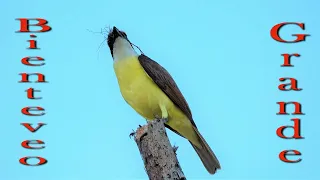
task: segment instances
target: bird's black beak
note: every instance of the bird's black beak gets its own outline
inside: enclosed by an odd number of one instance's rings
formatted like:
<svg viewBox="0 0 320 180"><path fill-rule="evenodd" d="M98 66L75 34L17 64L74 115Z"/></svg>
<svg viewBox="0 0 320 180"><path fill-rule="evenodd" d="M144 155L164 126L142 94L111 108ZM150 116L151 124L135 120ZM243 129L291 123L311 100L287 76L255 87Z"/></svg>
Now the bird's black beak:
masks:
<svg viewBox="0 0 320 180"><path fill-rule="evenodd" d="M110 49L111 54L113 57L113 46L115 41L118 37L122 37L128 40L127 37L126 33L122 31L121 31L117 28L114 26L110 32L109 31L107 42Z"/></svg>
<svg viewBox="0 0 320 180"><path fill-rule="evenodd" d="M112 32L113 34L117 34L120 35L120 33L118 29L114 26Z"/></svg>
<svg viewBox="0 0 320 180"><path fill-rule="evenodd" d="M114 26L110 32L109 31L107 42L112 56L113 58L113 46L115 41L117 37L119 37L120 34L118 29Z"/></svg>

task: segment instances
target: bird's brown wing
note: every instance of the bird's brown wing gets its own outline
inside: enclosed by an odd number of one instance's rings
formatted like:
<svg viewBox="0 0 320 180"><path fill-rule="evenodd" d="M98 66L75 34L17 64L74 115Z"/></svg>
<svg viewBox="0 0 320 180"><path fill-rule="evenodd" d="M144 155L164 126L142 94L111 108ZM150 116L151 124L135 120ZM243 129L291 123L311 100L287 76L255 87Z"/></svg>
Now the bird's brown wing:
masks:
<svg viewBox="0 0 320 180"><path fill-rule="evenodd" d="M195 128L196 126L193 120L191 111L185 99L174 80L165 68L164 68L156 62L145 55L141 54L138 58L140 63L146 72L157 85L171 100L189 119L193 125Z"/></svg>
<svg viewBox="0 0 320 180"><path fill-rule="evenodd" d="M184 114L188 117L194 127L194 129L198 136L201 147L196 146L189 141L199 156L202 162L210 174L215 174L216 170L221 168L218 160L213 152L200 133L197 129L195 124L192 118L192 115L189 107L185 99L170 74L159 64L143 54L138 57L140 63L146 72L158 86L171 100L177 107L181 109ZM165 124L166 127L175 132L181 136L182 135L167 125Z"/></svg>

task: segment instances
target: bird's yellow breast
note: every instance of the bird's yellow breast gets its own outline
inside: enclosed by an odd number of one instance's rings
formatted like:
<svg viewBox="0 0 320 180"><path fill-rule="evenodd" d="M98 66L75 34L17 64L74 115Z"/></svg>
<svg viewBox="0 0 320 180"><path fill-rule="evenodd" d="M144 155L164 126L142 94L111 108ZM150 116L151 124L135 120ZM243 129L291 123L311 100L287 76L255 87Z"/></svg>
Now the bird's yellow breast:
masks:
<svg viewBox="0 0 320 180"><path fill-rule="evenodd" d="M144 70L136 56L132 56L132 57L114 62L114 68L118 81L120 88L121 93L124 99L141 115L147 119L150 120L154 119L156 115L161 118L161 114L160 103L166 106L167 111L171 111L174 105L169 99L147 74Z"/></svg>
<svg viewBox="0 0 320 180"><path fill-rule="evenodd" d="M166 124L197 145L197 137L192 128L192 124L185 114L177 107L174 104L160 88L156 84L148 75L140 64L137 56L133 56L122 60L114 61L114 68L118 81L120 88L121 93L126 102L137 112L142 116L148 120L152 120L156 117L162 118L162 112L160 106L164 106L168 114L168 121Z"/></svg>

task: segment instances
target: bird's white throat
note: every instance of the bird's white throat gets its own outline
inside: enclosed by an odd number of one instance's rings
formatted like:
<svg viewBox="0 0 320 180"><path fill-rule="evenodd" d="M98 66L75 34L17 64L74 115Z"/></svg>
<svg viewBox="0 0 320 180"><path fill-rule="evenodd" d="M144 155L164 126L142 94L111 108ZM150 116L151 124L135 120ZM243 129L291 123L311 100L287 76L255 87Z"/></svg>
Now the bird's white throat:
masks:
<svg viewBox="0 0 320 180"><path fill-rule="evenodd" d="M132 56L136 56L138 55L136 51L133 48L129 42L125 39L121 37L118 37L115 41L113 47L113 57L114 61L116 61L120 60L125 59Z"/></svg>

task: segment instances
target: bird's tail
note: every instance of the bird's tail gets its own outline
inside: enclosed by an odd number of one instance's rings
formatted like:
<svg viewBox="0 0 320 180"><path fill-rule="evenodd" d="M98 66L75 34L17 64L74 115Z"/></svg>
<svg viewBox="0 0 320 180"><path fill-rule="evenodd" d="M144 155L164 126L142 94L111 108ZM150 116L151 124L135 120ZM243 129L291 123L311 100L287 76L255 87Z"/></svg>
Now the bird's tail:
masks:
<svg viewBox="0 0 320 180"><path fill-rule="evenodd" d="M207 170L210 174L214 174L215 173L217 169L221 169L220 164L217 158L209 146L196 127L193 128L198 136L199 142L201 146L202 147L198 147L193 144L189 141L197 153L201 160L203 164Z"/></svg>

